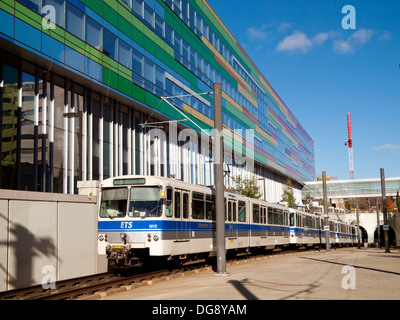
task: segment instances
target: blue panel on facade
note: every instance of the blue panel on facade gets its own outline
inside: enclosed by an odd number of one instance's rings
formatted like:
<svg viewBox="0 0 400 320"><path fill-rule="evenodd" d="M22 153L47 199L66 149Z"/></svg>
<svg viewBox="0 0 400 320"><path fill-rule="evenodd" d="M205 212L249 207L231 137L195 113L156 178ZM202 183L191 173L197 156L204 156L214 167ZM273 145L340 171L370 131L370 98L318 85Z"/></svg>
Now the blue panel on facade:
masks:
<svg viewBox="0 0 400 320"><path fill-rule="evenodd" d="M49 57L64 63L65 59L64 54L65 47L64 49L64 44L50 37L43 33L42 34L42 53L48 56Z"/></svg>
<svg viewBox="0 0 400 320"><path fill-rule="evenodd" d="M85 5L81 2L78 0L68 0L68 2L69 2L75 6L80 10L84 12L85 12Z"/></svg>
<svg viewBox="0 0 400 320"><path fill-rule="evenodd" d="M102 17L101 17L96 13L88 7L85 7L85 11L86 15L87 15L95 20L96 22L101 23L102 21Z"/></svg>
<svg viewBox="0 0 400 320"><path fill-rule="evenodd" d="M102 66L94 61L88 58L86 58L86 69L87 75L101 82L102 80Z"/></svg>
<svg viewBox="0 0 400 320"><path fill-rule="evenodd" d="M164 8L157 2L156 1L154 8L154 10L156 13L157 14L164 20Z"/></svg>
<svg viewBox="0 0 400 320"><path fill-rule="evenodd" d="M8 36L13 37L14 35L14 17L6 12L2 10L0 10L0 22L1 20L0 27L0 32Z"/></svg>
<svg viewBox="0 0 400 320"><path fill-rule="evenodd" d="M65 50L65 63L72 68L73 68L83 73L85 72L85 57L81 54L74 50L70 48L66 47Z"/></svg>
<svg viewBox="0 0 400 320"><path fill-rule="evenodd" d="M16 40L26 45L39 51L41 50L41 32L28 24L18 19L15 19L15 40Z"/></svg>
<svg viewBox="0 0 400 320"><path fill-rule="evenodd" d="M113 33L114 35L118 35L119 34L119 30L116 28L111 24L105 20L103 18L103 26Z"/></svg>

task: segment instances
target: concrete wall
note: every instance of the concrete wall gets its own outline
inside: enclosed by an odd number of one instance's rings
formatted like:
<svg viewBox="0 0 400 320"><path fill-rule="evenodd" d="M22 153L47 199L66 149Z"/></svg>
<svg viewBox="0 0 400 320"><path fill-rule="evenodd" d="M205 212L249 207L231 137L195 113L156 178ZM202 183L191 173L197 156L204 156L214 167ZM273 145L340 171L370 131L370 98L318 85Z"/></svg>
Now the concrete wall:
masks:
<svg viewBox="0 0 400 320"><path fill-rule="evenodd" d="M377 228L377 217L376 213L360 213L359 216L360 226L364 228L368 234L368 244L374 244L374 234ZM400 242L400 214L388 214L389 226L395 231L396 237L396 246L399 246ZM356 214L345 214L345 220L351 223L356 224ZM384 223L383 213L379 213L379 223L381 227Z"/></svg>
<svg viewBox="0 0 400 320"><path fill-rule="evenodd" d="M91 200L86 196L55 194L19 191L0 190L0 291L7 290L41 284L44 278L49 278L54 269L55 281L97 273L97 211L96 196Z"/></svg>

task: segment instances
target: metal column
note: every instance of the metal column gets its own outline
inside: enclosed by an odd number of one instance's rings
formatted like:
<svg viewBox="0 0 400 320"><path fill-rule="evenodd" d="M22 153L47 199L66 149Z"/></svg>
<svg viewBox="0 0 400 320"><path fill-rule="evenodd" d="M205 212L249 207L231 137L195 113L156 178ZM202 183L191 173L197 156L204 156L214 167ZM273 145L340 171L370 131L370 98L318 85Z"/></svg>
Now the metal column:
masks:
<svg viewBox="0 0 400 320"><path fill-rule="evenodd" d="M224 154L223 145L223 135L222 131L223 127L222 122L222 83L214 83L214 117L215 129L214 131L215 147L214 163L215 175L216 203L216 234L217 256L217 274L221 275L226 274L226 263L225 240L225 225L224 202L223 158Z"/></svg>

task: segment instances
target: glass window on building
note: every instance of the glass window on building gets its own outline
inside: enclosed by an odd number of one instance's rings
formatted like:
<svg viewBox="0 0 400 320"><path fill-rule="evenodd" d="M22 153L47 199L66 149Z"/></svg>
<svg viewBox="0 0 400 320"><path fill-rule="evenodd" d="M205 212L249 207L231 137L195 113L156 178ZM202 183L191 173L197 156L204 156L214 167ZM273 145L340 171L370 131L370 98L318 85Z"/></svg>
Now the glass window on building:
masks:
<svg viewBox="0 0 400 320"><path fill-rule="evenodd" d="M54 22L59 26L64 28L65 24L65 9L64 0L43 0L43 8L46 6L51 6L54 8L55 12L55 21L51 21ZM45 16L49 13L47 12L42 12L42 15Z"/></svg>
<svg viewBox="0 0 400 320"><path fill-rule="evenodd" d="M118 46L117 41L118 43L118 38L112 33L108 30L104 28L103 31L103 52L110 57L115 60L117 60L118 56Z"/></svg>
<svg viewBox="0 0 400 320"><path fill-rule="evenodd" d="M100 180L100 139L99 130L101 114L101 102L94 98L91 100L90 111L92 118L92 138L93 136L92 143L92 176L93 180Z"/></svg>
<svg viewBox="0 0 400 320"><path fill-rule="evenodd" d="M144 57L141 53L134 49L132 49L132 61L133 79L134 83L135 83L142 86L144 85L144 79L143 81L144 73Z"/></svg>
<svg viewBox="0 0 400 320"><path fill-rule="evenodd" d="M17 174L18 170L17 155L20 151L18 149L18 103L19 99L18 76L18 69L5 64L3 69L4 79L0 79L4 81L3 94L2 100L3 102L2 128L1 163L1 183L0 187L3 189L17 189L18 182L17 181L18 176Z"/></svg>
<svg viewBox="0 0 400 320"><path fill-rule="evenodd" d="M121 40L119 40L119 62L128 68L131 69L132 60L131 55L131 47L123 41Z"/></svg>
<svg viewBox="0 0 400 320"><path fill-rule="evenodd" d="M40 13L41 9L41 0L19 0L19 2L23 4L32 10L38 13Z"/></svg>
<svg viewBox="0 0 400 320"><path fill-rule="evenodd" d="M34 158L35 150L35 131L37 128L34 123L35 78L33 75L23 72L22 75L22 94L21 137L20 162L21 174L20 189L22 190L35 191L35 157Z"/></svg>
<svg viewBox="0 0 400 320"><path fill-rule="evenodd" d="M145 75L145 80L146 78L145 84L145 88L150 91L154 91L155 87L154 88L155 80L155 66L154 62L147 58L145 58L145 69L144 67Z"/></svg>
<svg viewBox="0 0 400 320"><path fill-rule="evenodd" d="M134 13L136 13L139 17L143 18L143 0L132 0L132 8Z"/></svg>
<svg viewBox="0 0 400 320"><path fill-rule="evenodd" d="M68 31L77 37L83 40L84 38L84 21L85 17L84 13L79 10L72 5L68 2L67 1L66 12L66 27L67 31Z"/></svg>
<svg viewBox="0 0 400 320"><path fill-rule="evenodd" d="M63 177L64 159L63 155L64 149L64 117L63 117L65 101L65 80L58 77L54 77L54 141L52 147L53 166L52 179L52 185L50 191L58 193L63 193Z"/></svg>
<svg viewBox="0 0 400 320"><path fill-rule="evenodd" d="M110 104L110 100L104 101L103 108L103 164L103 178L106 179L111 177L110 151L112 147L111 135L112 133L112 109Z"/></svg>
<svg viewBox="0 0 400 320"><path fill-rule="evenodd" d="M155 21L154 12L152 8L145 3L144 6L144 18L147 23L153 28L155 28Z"/></svg>
<svg viewBox="0 0 400 320"><path fill-rule="evenodd" d="M123 4L124 3L131 8L132 8L132 0L122 0Z"/></svg>
<svg viewBox="0 0 400 320"><path fill-rule="evenodd" d="M64 28L65 24L65 1L63 0L43 0L43 7L47 6L48 5L52 6L55 10L55 23L60 26Z"/></svg>
<svg viewBox="0 0 400 320"><path fill-rule="evenodd" d="M128 153L128 134L130 134L130 130L129 115L128 113L122 112L122 134L123 154L123 163L122 174L127 176L128 172L128 164L129 160Z"/></svg>
<svg viewBox="0 0 400 320"><path fill-rule="evenodd" d="M167 24L165 24L165 37L166 41L170 43L171 44L173 44L173 29Z"/></svg>
<svg viewBox="0 0 400 320"><path fill-rule="evenodd" d="M177 53L180 53L178 54L182 55L182 39L176 31L175 30L174 37L174 47Z"/></svg>
<svg viewBox="0 0 400 320"><path fill-rule="evenodd" d="M89 17L86 17L86 42L95 48L99 50L102 50L102 26Z"/></svg>
<svg viewBox="0 0 400 320"><path fill-rule="evenodd" d="M155 15L155 28L156 32L157 32L163 37L165 36L164 31L164 21L161 17L156 14Z"/></svg>
<svg viewBox="0 0 400 320"><path fill-rule="evenodd" d="M162 68L157 65L156 66L156 77L157 95L159 96L163 96L165 92L165 72Z"/></svg>

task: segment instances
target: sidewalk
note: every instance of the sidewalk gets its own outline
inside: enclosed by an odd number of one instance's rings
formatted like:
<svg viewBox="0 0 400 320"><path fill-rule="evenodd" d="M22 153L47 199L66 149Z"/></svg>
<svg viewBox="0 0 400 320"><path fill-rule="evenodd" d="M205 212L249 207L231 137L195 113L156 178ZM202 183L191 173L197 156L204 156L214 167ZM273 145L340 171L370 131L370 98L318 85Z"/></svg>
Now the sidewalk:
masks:
<svg viewBox="0 0 400 320"><path fill-rule="evenodd" d="M167 281L163 280L149 285L123 292L108 294L101 300L333 300L382 300L400 300L400 250L392 249L390 254L386 254L382 249L367 248L359 249L346 249L331 250L331 253L319 252L303 252L282 256L275 256L247 262L234 263L227 266L228 276L215 276L212 270L203 271Z"/></svg>

